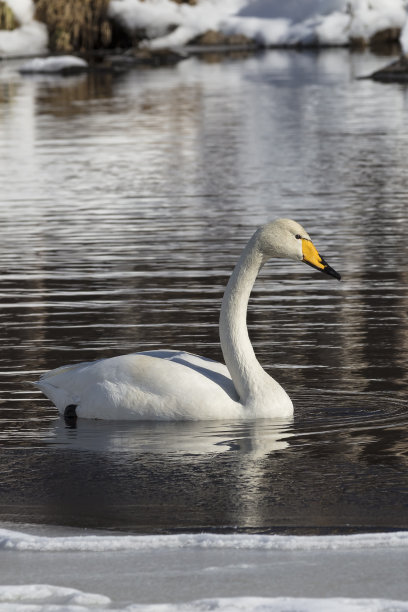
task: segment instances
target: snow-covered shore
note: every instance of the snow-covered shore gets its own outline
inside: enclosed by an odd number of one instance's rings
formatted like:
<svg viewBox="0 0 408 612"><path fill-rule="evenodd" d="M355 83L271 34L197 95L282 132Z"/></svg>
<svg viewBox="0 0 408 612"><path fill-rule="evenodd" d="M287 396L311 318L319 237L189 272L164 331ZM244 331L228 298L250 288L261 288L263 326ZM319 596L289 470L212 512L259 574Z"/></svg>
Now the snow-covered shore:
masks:
<svg viewBox="0 0 408 612"><path fill-rule="evenodd" d="M378 32L391 29L402 29L406 20L406 0L328 0L324 2L320 0L291 0L285 3L274 0L230 0L220 3L215 0L201 0L196 6L175 4L172 0L151 0L145 3L138 0L111 0L110 11L111 15L132 31L137 28L145 28L150 39L148 43L151 47L158 48L184 45L207 30L217 30L227 34L241 34L265 46L321 45L337 46L350 44L355 39L368 40ZM167 34L170 25L174 29Z"/></svg>
<svg viewBox="0 0 408 612"><path fill-rule="evenodd" d="M228 36L242 35L264 46L286 46L303 45L346 46L356 40L367 41L379 33L386 31L400 33L407 20L407 0L290 0L284 3L277 0L200 0L194 5L177 3L170 0L111 0L109 10L110 18L119 23L130 32L142 31L146 33L145 45L153 49L183 46L208 31L216 31ZM0 31L0 56L31 55L45 53L47 46L48 36L45 25L34 20L34 5L32 0L6 0L22 26L12 31Z"/></svg>

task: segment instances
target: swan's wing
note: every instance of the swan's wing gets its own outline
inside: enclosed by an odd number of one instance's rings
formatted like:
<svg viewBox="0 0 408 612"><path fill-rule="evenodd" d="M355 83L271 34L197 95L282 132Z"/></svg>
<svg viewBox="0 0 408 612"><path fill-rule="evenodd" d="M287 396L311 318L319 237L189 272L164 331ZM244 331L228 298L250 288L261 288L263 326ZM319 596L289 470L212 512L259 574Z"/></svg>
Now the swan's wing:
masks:
<svg viewBox="0 0 408 612"><path fill-rule="evenodd" d="M230 374L226 365L216 361L190 353L182 351L170 350L155 350L151 351L145 351L133 354L135 355L145 355L175 362L199 371L201 369L210 372L218 373L226 377L231 380Z"/></svg>
<svg viewBox="0 0 408 612"><path fill-rule="evenodd" d="M218 418L229 407L234 413L240 410L239 399L226 367L221 364L193 355L176 351L152 351L144 353L138 353L59 368L48 373L37 382L38 386L54 403L62 414L68 404L77 404L77 415L90 418L125 419L187 419Z"/></svg>

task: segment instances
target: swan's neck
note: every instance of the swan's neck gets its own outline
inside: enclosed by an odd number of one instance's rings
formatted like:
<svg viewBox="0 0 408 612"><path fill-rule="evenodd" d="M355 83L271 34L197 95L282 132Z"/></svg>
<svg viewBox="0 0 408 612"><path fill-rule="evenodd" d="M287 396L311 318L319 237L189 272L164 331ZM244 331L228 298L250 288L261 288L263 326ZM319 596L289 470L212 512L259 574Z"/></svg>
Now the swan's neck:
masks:
<svg viewBox="0 0 408 612"><path fill-rule="evenodd" d="M266 377L270 379L257 360L248 335L246 319L249 297L259 271L263 263L263 257L256 244L255 235L244 250L231 276L225 291L222 303L220 318L220 338L223 355L235 387L240 397L241 402L245 404L252 396L256 395L257 388L262 388Z"/></svg>

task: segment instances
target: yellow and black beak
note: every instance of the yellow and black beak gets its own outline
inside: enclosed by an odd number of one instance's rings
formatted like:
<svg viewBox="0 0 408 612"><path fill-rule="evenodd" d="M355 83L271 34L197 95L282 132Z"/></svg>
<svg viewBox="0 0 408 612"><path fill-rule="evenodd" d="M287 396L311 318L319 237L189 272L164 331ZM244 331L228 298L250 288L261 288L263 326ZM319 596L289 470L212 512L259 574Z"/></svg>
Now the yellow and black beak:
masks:
<svg viewBox="0 0 408 612"><path fill-rule="evenodd" d="M320 256L317 250L311 241L307 239L303 238L302 241L302 245L303 261L307 264L314 268L331 276L339 280L341 279L341 275L328 265L324 259Z"/></svg>

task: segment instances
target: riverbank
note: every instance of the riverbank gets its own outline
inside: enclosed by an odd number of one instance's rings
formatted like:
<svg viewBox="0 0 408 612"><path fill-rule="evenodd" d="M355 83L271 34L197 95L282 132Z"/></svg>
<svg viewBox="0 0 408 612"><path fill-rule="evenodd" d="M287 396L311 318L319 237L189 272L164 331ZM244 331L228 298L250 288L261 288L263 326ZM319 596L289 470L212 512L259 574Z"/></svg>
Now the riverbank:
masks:
<svg viewBox="0 0 408 612"><path fill-rule="evenodd" d="M291 11L275 2L258 1L247 6L245 0L230 0L224 3L217 3L212 0L190 1L162 0L155 2L132 0L56 0L50 3L45 0L3 0L0 4L0 57L29 56L48 53L83 55L99 51L122 52L143 48L154 51L189 46L214 49L251 49L274 47L309 47L346 46L354 48L377 47L398 43L406 18L404 0L393 0L387 3L379 1L374 8L371 3L352 0L345 9L340 1L333 0L326 14L320 14L321 7L317 1L311 0L305 5L293 3Z"/></svg>

